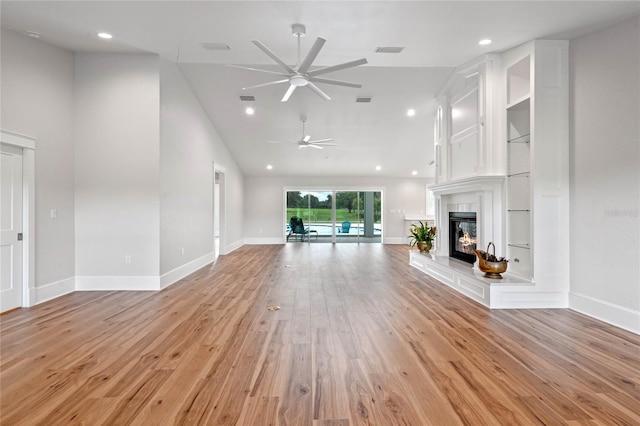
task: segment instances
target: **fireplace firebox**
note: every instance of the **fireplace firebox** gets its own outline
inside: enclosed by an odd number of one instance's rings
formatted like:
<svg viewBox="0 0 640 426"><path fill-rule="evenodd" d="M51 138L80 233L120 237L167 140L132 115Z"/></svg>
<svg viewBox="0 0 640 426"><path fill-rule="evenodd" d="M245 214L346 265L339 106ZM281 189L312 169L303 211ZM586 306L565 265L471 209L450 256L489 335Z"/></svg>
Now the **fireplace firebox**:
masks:
<svg viewBox="0 0 640 426"><path fill-rule="evenodd" d="M466 262L472 264L475 262L476 258L474 251L476 249L477 239L476 216L476 212L449 212L449 256Z"/></svg>

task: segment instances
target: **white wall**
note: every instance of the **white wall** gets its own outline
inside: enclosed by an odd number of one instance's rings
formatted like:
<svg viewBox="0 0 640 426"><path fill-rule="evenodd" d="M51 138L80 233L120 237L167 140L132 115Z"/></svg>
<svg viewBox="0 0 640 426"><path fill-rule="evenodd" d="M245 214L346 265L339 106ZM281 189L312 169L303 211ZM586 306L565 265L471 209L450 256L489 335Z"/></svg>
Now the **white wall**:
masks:
<svg viewBox="0 0 640 426"><path fill-rule="evenodd" d="M571 201L571 307L640 333L640 133L639 129L640 115L640 41L639 20L637 18L570 42L572 129Z"/></svg>
<svg viewBox="0 0 640 426"><path fill-rule="evenodd" d="M162 59L160 63L161 94L160 153L161 224L160 241L160 273L164 274L191 262L201 263L208 257L210 262L213 258L213 166L214 162L225 169L227 212L226 237L227 247L222 249L223 253L227 252L242 239L241 228L243 188L243 177L230 153L194 95L180 70L174 64Z"/></svg>
<svg viewBox="0 0 640 426"><path fill-rule="evenodd" d="M426 185L431 182L424 179L409 178L405 179L395 178L365 177L360 178L350 177L245 177L245 207L244 220L245 242L250 243L282 243L285 220L284 209L284 188L327 190L383 189L383 218L384 238L386 243L407 243L408 227L403 219L405 215L424 215L426 206Z"/></svg>
<svg viewBox="0 0 640 426"><path fill-rule="evenodd" d="M80 277L79 288L144 288L134 277L157 277L159 273L159 127L159 104L160 88L157 55L98 54L76 54L75 78L75 125L76 275ZM111 276L128 278L109 281ZM125 263L126 256L130 256L132 263ZM96 281L91 277L101 277L102 281Z"/></svg>
<svg viewBox="0 0 640 426"><path fill-rule="evenodd" d="M56 283L72 280L75 274L74 255L74 158L72 129L73 123L73 107L74 55L70 52L2 28L1 37L1 103L0 128L37 138L35 162L35 218L36 222L35 285L41 288ZM50 216L51 208L56 210L57 218L52 220Z"/></svg>

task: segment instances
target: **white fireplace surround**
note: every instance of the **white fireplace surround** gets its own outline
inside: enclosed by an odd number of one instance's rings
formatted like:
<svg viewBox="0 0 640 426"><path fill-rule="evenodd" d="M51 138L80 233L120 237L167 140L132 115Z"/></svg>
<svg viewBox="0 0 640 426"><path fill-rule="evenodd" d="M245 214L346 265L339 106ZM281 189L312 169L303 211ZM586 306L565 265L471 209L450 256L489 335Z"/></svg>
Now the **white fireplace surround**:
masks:
<svg viewBox="0 0 640 426"><path fill-rule="evenodd" d="M506 193L504 176L478 176L446 183L432 185L428 187L434 194L436 202L436 224L438 231L437 243L434 255L441 257L449 257L449 212L476 212L478 249L484 249L490 241L495 244L497 256L505 256L506 251L505 234L505 205Z"/></svg>
<svg viewBox="0 0 640 426"><path fill-rule="evenodd" d="M436 205L436 224L438 231L435 251L425 255L414 250L410 251L410 265L420 270L487 307L500 309L509 308L538 307L556 306L555 302L531 297L534 284L532 280L506 273L503 279L486 279L478 269L477 262L472 266L468 263L449 257L449 212L476 212L477 238L477 247L484 249L490 241L495 244L497 256L506 256L506 178L502 175L490 175L463 179L447 183L431 185L429 189L434 193Z"/></svg>

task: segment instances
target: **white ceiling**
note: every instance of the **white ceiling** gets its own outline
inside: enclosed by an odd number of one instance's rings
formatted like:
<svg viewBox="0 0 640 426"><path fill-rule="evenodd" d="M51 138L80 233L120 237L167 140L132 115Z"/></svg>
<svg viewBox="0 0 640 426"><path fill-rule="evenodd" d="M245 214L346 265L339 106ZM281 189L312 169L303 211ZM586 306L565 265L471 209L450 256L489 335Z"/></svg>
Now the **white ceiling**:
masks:
<svg viewBox="0 0 640 426"><path fill-rule="evenodd" d="M94 52L152 52L179 64L192 88L246 175L367 176L377 174L388 176L410 176L412 170L418 170L418 177L433 176L433 168L427 165L433 159L432 112L435 97L454 67L488 52L499 52L535 38L572 38L636 16L640 9L639 1L492 1L256 1L99 1L4 1L0 3L2 27L21 32L36 31L42 34L41 40L73 51ZM322 76L362 83L361 89L324 85L318 85L333 98L326 102L306 89L298 89L287 103L280 103L286 84L242 91L241 87L273 80L278 76L227 67L223 64L241 64L271 68L274 63L250 41L257 39L290 64L296 64L296 39L290 35L292 23L303 23L307 29L307 36L301 40L303 57L318 36L328 40L313 65L327 66L367 57L367 65ZM317 139L332 137L339 146L321 150L299 149L294 145L267 144L267 140L298 140L301 136L300 115L307 115L306 133ZM247 103L239 100L241 94L255 95L255 116L243 114ZM401 54L374 54L376 46L404 46ZM201 43L228 43L230 51L204 50ZM115 37L108 42L95 37L98 31L108 31ZM370 104L355 103L356 96L373 96ZM476 43L483 38L494 39L493 45L482 47ZM417 109L416 117L406 117L407 108ZM266 164L273 164L274 170L266 170ZM373 171L376 165L383 166L380 172Z"/></svg>

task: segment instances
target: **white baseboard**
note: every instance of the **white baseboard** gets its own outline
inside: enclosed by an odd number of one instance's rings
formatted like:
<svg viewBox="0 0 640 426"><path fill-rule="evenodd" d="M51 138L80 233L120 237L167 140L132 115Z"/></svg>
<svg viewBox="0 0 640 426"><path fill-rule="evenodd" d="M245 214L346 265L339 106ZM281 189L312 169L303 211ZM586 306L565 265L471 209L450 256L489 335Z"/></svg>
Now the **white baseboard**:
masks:
<svg viewBox="0 0 640 426"><path fill-rule="evenodd" d="M75 291L75 277L65 279L46 284L30 289L31 296L30 299L34 303L31 305L36 305L53 299Z"/></svg>
<svg viewBox="0 0 640 426"><path fill-rule="evenodd" d="M169 286L190 274L205 266L213 261L213 252L206 254L203 256L185 264L165 273L160 276L160 289L163 289Z"/></svg>
<svg viewBox="0 0 640 426"><path fill-rule="evenodd" d="M123 290L136 291L155 291L160 290L160 277L156 276L98 276L88 277L76 277L76 291L119 291Z"/></svg>
<svg viewBox="0 0 640 426"><path fill-rule="evenodd" d="M640 312L632 309L627 308L608 302L578 293L569 293L569 308L592 317L637 334L640 334Z"/></svg>
<svg viewBox="0 0 640 426"><path fill-rule="evenodd" d="M267 238L245 238L244 243L247 245L278 245L283 244L286 242L281 238L277 238L269 237Z"/></svg>
<svg viewBox="0 0 640 426"><path fill-rule="evenodd" d="M227 244L223 250L222 248L220 254L225 255L229 254L234 251L243 246L244 244L244 240L240 240L230 244Z"/></svg>

